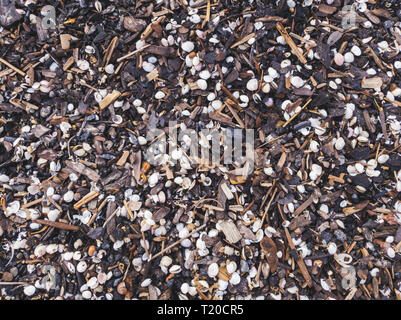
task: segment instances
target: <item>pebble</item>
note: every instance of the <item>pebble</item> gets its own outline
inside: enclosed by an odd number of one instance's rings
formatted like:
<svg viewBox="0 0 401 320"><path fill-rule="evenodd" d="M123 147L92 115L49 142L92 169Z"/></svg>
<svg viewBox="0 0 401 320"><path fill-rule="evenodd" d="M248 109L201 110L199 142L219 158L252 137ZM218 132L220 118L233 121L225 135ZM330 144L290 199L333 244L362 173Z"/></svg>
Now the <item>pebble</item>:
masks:
<svg viewBox="0 0 401 320"><path fill-rule="evenodd" d="M198 79L197 82L198 88L201 90L206 90L207 88L207 81L203 79Z"/></svg>
<svg viewBox="0 0 401 320"><path fill-rule="evenodd" d="M391 247L390 246L387 250L387 254L389 258L394 258L395 256L395 250Z"/></svg>
<svg viewBox="0 0 401 320"><path fill-rule="evenodd" d="M210 72L208 70L204 70L199 73L200 78L204 80L208 80L211 76Z"/></svg>
<svg viewBox="0 0 401 320"><path fill-rule="evenodd" d="M87 286L92 289L95 289L99 284L97 278L98 277L93 277L89 279L87 283Z"/></svg>
<svg viewBox="0 0 401 320"><path fill-rule="evenodd" d="M167 256L163 256L161 259L160 264L166 267L169 267L172 263L173 262L171 257Z"/></svg>
<svg viewBox="0 0 401 320"><path fill-rule="evenodd" d="M344 56L344 60L346 63L350 63L354 62L354 56L352 52L347 52Z"/></svg>
<svg viewBox="0 0 401 320"><path fill-rule="evenodd" d="M58 219L60 212L58 209L54 209L49 211L47 216L48 216L49 221L56 221Z"/></svg>
<svg viewBox="0 0 401 320"><path fill-rule="evenodd" d="M223 103L219 100L214 100L211 104L214 110L215 108L216 112L218 110L222 107Z"/></svg>
<svg viewBox="0 0 401 320"><path fill-rule="evenodd" d="M386 163L389 159L389 155L387 154L383 154L379 156L377 160L378 163L382 164Z"/></svg>
<svg viewBox="0 0 401 320"><path fill-rule="evenodd" d="M182 287L180 288L182 293L185 294L187 294L189 291L189 285L188 283L184 283L180 286Z"/></svg>
<svg viewBox="0 0 401 320"><path fill-rule="evenodd" d="M109 74L113 74L115 70L114 67L114 65L112 64L108 64L105 68L105 72Z"/></svg>
<svg viewBox="0 0 401 320"><path fill-rule="evenodd" d="M182 43L181 47L185 52L189 52L188 53L193 51L194 49L194 43L190 41L187 41Z"/></svg>
<svg viewBox="0 0 401 320"><path fill-rule="evenodd" d="M238 285L240 283L241 279L240 275L236 272L235 271L232 275L232 276L229 282L233 285Z"/></svg>
<svg viewBox="0 0 401 320"><path fill-rule="evenodd" d="M86 290L82 292L82 297L87 300L91 298L92 297L92 293L88 290Z"/></svg>
<svg viewBox="0 0 401 320"><path fill-rule="evenodd" d="M253 78L254 79L250 79L247 83L246 88L250 91L256 91L258 88L259 84L257 79Z"/></svg>
<svg viewBox="0 0 401 320"><path fill-rule="evenodd" d="M227 272L229 272L231 274L235 272L237 268L237 266L235 262L233 261L232 261L226 266Z"/></svg>
<svg viewBox="0 0 401 320"><path fill-rule="evenodd" d="M144 61L142 64L142 69L143 67L144 71L148 72L148 73L153 71L155 68L155 66L151 63Z"/></svg>
<svg viewBox="0 0 401 320"><path fill-rule="evenodd" d="M335 143L335 146L336 150L340 151L341 150L344 148L345 144L345 142L343 138L341 137L337 139Z"/></svg>
<svg viewBox="0 0 401 320"><path fill-rule="evenodd" d="M172 265L174 266L170 267L169 272L173 274L177 274L181 272L182 269L181 266L177 265Z"/></svg>
<svg viewBox="0 0 401 320"><path fill-rule="evenodd" d="M151 187L155 186L158 182L159 178L159 174L160 173L156 172L152 174L148 179L149 186Z"/></svg>
<svg viewBox="0 0 401 320"><path fill-rule="evenodd" d="M329 254L334 255L337 251L337 245L335 243L331 242L330 242L327 248Z"/></svg>
<svg viewBox="0 0 401 320"><path fill-rule="evenodd" d="M209 265L208 270L208 275L211 279L212 278L216 277L219 272L219 267L217 263L213 263Z"/></svg>
<svg viewBox="0 0 401 320"><path fill-rule="evenodd" d="M86 271L87 267L87 263L84 261L80 261L77 265L76 270L80 273L82 273Z"/></svg>
<svg viewBox="0 0 401 320"><path fill-rule="evenodd" d="M360 56L362 54L361 49L357 46L356 45L352 47L351 50L352 54L355 56Z"/></svg>
<svg viewBox="0 0 401 320"><path fill-rule="evenodd" d="M10 181L8 180L10 180L8 176L3 174L0 174L0 183L6 183Z"/></svg>
<svg viewBox="0 0 401 320"><path fill-rule="evenodd" d="M305 81L301 78L298 76L293 76L295 77L291 77L290 81L293 86L297 88L301 88L305 83Z"/></svg>
<svg viewBox="0 0 401 320"><path fill-rule="evenodd" d="M162 91L158 91L157 93L156 91L155 98L159 100L164 98L166 96L164 92Z"/></svg>
<svg viewBox="0 0 401 320"><path fill-rule="evenodd" d="M25 289L23 290L25 295L27 296L31 296L35 294L36 290L35 286L31 285L29 285L23 288Z"/></svg>

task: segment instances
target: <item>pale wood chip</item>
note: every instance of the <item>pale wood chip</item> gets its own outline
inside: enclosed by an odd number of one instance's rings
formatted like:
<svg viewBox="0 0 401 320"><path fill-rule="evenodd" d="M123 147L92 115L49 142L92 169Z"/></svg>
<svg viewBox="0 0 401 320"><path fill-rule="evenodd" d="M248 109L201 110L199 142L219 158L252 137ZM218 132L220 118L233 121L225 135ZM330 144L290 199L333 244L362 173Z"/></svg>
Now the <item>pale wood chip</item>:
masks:
<svg viewBox="0 0 401 320"><path fill-rule="evenodd" d="M233 221L229 220L228 221L224 221L220 223L221 228L226 238L226 240L230 243L235 243L241 240L243 238L242 237L239 231Z"/></svg>

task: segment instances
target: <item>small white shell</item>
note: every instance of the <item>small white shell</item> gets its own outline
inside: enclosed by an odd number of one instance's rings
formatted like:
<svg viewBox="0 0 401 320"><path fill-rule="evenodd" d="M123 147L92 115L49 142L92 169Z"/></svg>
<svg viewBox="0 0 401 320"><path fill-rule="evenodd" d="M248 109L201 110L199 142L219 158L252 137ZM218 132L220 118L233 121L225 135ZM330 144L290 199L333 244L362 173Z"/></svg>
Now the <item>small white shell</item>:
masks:
<svg viewBox="0 0 401 320"><path fill-rule="evenodd" d="M250 79L247 83L246 88L250 91L256 91L258 88L259 84L257 79L253 78L254 79Z"/></svg>
<svg viewBox="0 0 401 320"><path fill-rule="evenodd" d="M217 276L217 275L219 271L219 267L217 263L213 263L209 265L208 270L208 276L212 278L216 276Z"/></svg>

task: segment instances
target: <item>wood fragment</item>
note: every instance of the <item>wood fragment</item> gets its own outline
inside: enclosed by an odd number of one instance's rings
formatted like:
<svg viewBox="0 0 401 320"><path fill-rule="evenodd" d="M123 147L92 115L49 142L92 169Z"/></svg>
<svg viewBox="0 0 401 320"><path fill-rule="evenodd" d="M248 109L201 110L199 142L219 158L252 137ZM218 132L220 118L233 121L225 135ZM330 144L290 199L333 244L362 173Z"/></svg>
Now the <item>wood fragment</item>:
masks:
<svg viewBox="0 0 401 320"><path fill-rule="evenodd" d="M240 40L233 44L230 48L232 49L246 42L256 35L255 33L251 33L249 34Z"/></svg>
<svg viewBox="0 0 401 320"><path fill-rule="evenodd" d="M91 191L87 194L76 203L74 205L74 209L76 210L78 209L85 204L89 202L95 198L99 195L99 192L93 191Z"/></svg>
<svg viewBox="0 0 401 320"><path fill-rule="evenodd" d="M296 261L305 280L306 280L307 286L312 287L313 283L312 284L312 279L305 264L301 254L297 253L298 257L296 260ZM295 245L294 245L290 234L287 227L284 227L285 232L288 244L292 250L296 250L296 249Z"/></svg>
<svg viewBox="0 0 401 320"><path fill-rule="evenodd" d="M116 165L121 167L125 164L127 160L129 155L129 151L127 150L125 150L120 158L117 162Z"/></svg>
<svg viewBox="0 0 401 320"><path fill-rule="evenodd" d="M25 78L26 73L13 65L4 59L0 57L0 62L7 66L11 69L13 70L22 76L24 76Z"/></svg>
<svg viewBox="0 0 401 320"><path fill-rule="evenodd" d="M312 203L315 196L313 194L304 202L294 211L293 215L296 216L298 215L308 208Z"/></svg>
<svg viewBox="0 0 401 320"><path fill-rule="evenodd" d="M79 231L80 229L80 227L68 224L68 223L52 221L40 219L34 219L36 220L31 220L35 223L47 225L55 228L72 231Z"/></svg>
<svg viewBox="0 0 401 320"><path fill-rule="evenodd" d="M69 34L60 34L60 39L61 47L63 50L67 50L71 48L70 47L71 35Z"/></svg>
<svg viewBox="0 0 401 320"><path fill-rule="evenodd" d="M120 62L128 58L129 58L138 53L141 52L150 46L150 44L146 44L148 45L145 45L139 49L133 51L121 57L116 60L118 62Z"/></svg>
<svg viewBox="0 0 401 320"><path fill-rule="evenodd" d="M239 231L233 221L229 220L225 220L220 223L220 226L225 236L227 241L230 243L235 243L242 239L242 237Z"/></svg>
<svg viewBox="0 0 401 320"><path fill-rule="evenodd" d="M308 62L307 61L306 58L302 55L298 48L288 33L285 29L283 25L279 22L277 22L276 27L277 29L284 38L285 40L292 50L292 52L296 55L300 62L304 64Z"/></svg>
<svg viewBox="0 0 401 320"><path fill-rule="evenodd" d="M112 93L110 93L104 98L99 102L99 106L102 111L104 109L116 100L121 96L121 92L120 92L117 90L113 90Z"/></svg>

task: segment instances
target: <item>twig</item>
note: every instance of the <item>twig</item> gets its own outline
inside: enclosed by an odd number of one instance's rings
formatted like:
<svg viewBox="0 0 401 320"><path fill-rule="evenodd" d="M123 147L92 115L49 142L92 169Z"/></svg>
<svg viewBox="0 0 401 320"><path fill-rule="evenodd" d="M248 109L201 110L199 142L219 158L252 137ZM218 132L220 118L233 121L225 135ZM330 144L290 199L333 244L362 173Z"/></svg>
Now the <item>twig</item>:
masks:
<svg viewBox="0 0 401 320"><path fill-rule="evenodd" d="M288 33L285 29L283 25L279 22L277 22L276 27L277 29L284 38L287 43L291 48L294 54L297 56L301 63L305 64L307 62L306 58L302 55L298 48Z"/></svg>
<svg viewBox="0 0 401 320"><path fill-rule="evenodd" d="M296 117L309 105L312 100L311 98L310 98L301 109L299 112L294 114L283 126L283 128L285 127Z"/></svg>
<svg viewBox="0 0 401 320"><path fill-rule="evenodd" d="M206 227L206 224L203 224L203 225L194 230L185 237L179 240L168 246L161 251L156 254L149 259L149 261L151 261L156 258L163 254L167 251L174 247L180 243L185 239L189 237L193 234L201 230Z"/></svg>
<svg viewBox="0 0 401 320"><path fill-rule="evenodd" d="M81 227L77 226L71 225L67 223L52 221L40 219L35 219L37 220L33 220L33 222L46 225L60 229L74 231L79 231Z"/></svg>
<svg viewBox="0 0 401 320"><path fill-rule="evenodd" d="M149 47L152 44L148 44L146 45L141 48L129 53L126 55L121 57L116 60L117 62L121 62L121 61L130 57L136 54L137 53L138 53Z"/></svg>
<svg viewBox="0 0 401 320"><path fill-rule="evenodd" d="M0 57L0 62L1 62L10 68L18 73L22 76L25 76L26 74L26 73L14 66L10 63L4 59Z"/></svg>

